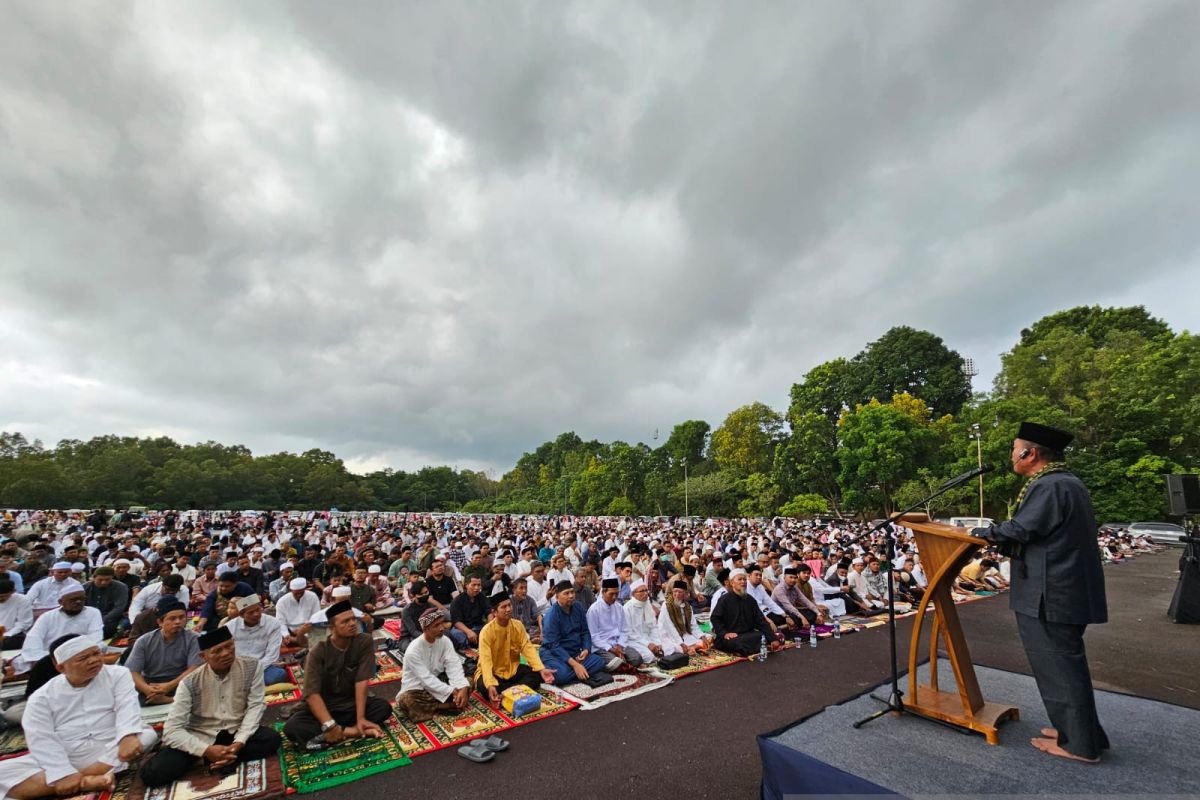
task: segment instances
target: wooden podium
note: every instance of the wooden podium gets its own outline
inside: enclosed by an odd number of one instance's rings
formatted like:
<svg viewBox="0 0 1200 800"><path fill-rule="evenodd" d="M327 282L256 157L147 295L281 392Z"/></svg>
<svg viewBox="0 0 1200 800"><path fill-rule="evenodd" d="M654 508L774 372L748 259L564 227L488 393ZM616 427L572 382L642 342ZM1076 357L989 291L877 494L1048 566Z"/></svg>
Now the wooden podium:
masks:
<svg viewBox="0 0 1200 800"><path fill-rule="evenodd" d="M954 581L973 553L982 545L982 541L970 536L965 529L930 521L926 514L905 514L898 523L914 532L921 561L928 580L928 586L917 608L909 654L909 694L904 703L906 708L916 713L984 734L988 744L998 744L997 725L1005 719L1019 719L1018 709L1013 706L985 701L982 697L967 644L951 594ZM932 603L934 613L929 642L930 680L929 685L918 685L917 672L923 625ZM957 693L941 691L938 685L938 662L939 638L943 640L958 688Z"/></svg>

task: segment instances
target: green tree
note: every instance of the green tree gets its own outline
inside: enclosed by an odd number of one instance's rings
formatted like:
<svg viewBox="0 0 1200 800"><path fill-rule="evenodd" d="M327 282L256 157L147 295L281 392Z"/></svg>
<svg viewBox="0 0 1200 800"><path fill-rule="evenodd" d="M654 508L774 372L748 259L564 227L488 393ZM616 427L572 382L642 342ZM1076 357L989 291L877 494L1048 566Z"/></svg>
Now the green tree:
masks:
<svg viewBox="0 0 1200 800"><path fill-rule="evenodd" d="M821 494L808 493L796 495L779 509L779 515L799 519L810 518L820 514L828 513L829 506L825 498Z"/></svg>
<svg viewBox="0 0 1200 800"><path fill-rule="evenodd" d="M736 409L727 416L722 426L713 433L711 450L714 460L722 470L729 470L744 476L759 472L770 472L775 446L781 437L783 426L783 419L779 414L763 403L757 402Z"/></svg>
<svg viewBox="0 0 1200 800"><path fill-rule="evenodd" d="M914 414L911 395L898 395L892 403L884 404L875 399L843 415L839 428L841 444L839 451L840 479L844 498L861 510L881 508L888 513L894 508L893 495L899 486L916 476L918 466L926 462L936 447L936 434L931 421Z"/></svg>
<svg viewBox="0 0 1200 800"><path fill-rule="evenodd" d="M956 414L971 395L970 383L964 372L964 362L960 355L946 346L941 338L931 333L906 326L898 326L891 329L854 358L851 366L857 383L859 403L875 398L885 401L897 394L906 393L925 401L937 417Z"/></svg>

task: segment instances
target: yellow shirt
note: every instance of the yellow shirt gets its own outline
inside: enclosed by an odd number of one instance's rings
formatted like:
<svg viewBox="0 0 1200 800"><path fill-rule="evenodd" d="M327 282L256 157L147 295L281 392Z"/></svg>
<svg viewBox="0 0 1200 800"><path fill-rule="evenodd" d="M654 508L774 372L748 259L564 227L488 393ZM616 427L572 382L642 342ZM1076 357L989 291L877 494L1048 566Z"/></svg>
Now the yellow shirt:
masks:
<svg viewBox="0 0 1200 800"><path fill-rule="evenodd" d="M973 582L979 582L983 568L981 562L971 562L962 568L959 576Z"/></svg>
<svg viewBox="0 0 1200 800"><path fill-rule="evenodd" d="M530 668L539 672L544 668L537 651L531 642L521 622L512 618L506 626L501 626L494 620L488 622L482 629L479 636L479 660L474 679L482 677L485 689L499 685L497 678L508 679L514 675L520 662L520 657L524 656Z"/></svg>

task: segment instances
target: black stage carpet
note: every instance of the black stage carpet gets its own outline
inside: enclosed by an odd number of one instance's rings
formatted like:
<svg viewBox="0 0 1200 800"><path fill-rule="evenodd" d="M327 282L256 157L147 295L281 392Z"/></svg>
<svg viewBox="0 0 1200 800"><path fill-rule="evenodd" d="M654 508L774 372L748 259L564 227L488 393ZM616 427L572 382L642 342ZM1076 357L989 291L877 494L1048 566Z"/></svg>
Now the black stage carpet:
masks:
<svg viewBox="0 0 1200 800"><path fill-rule="evenodd" d="M800 777L811 793L829 791L830 765L909 798L936 796L1110 796L1193 797L1200 793L1200 773L1195 764L1196 742L1200 741L1200 711L1111 692L1097 692L1097 709L1114 748L1096 766L1048 757L1028 743L1048 723L1033 677L989 668L976 669L985 698L1021 708L1021 720L1001 723L999 746L987 746L981 735L967 735L915 717L886 715L856 730L850 726L880 708L879 702L865 695L843 705L832 707L769 739L790 749L772 751L777 761L799 769L771 771L780 776L782 792L801 791L801 784L788 782ZM941 686L954 686L949 661L939 661ZM788 752L800 752L824 764L788 757ZM918 670L922 682L927 681L929 664Z"/></svg>
<svg viewBox="0 0 1200 800"><path fill-rule="evenodd" d="M510 731L511 749L485 765L470 764L451 749L415 758L412 765L312 796L317 797L392 800L398 791L417 792L426 800L469 797L482 792L531 800L543 798L609 798L632 792L643 797L758 798L761 773L756 737L859 695L883 681L889 672L886 628L878 628L822 643L816 650L787 651L762 664L741 664L680 680L668 688L588 712L577 711ZM1200 673L1195 664L1200 648L1200 626L1175 626L1165 615L1175 583L1178 551L1171 549L1105 568L1112 623L1089 630L1087 644L1097 686L1200 709ZM976 663L1019 672L1028 671L1005 595L958 607ZM907 649L910 620L899 624L901 650ZM374 688L375 695L391 699L399 684Z"/></svg>

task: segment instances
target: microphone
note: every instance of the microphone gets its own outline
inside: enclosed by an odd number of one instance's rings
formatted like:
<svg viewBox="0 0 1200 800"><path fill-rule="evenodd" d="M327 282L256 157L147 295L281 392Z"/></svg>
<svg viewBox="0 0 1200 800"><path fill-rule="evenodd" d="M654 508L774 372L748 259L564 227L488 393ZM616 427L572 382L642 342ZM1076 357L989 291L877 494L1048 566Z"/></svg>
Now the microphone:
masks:
<svg viewBox="0 0 1200 800"><path fill-rule="evenodd" d="M939 487L939 491L947 490L959 486L974 478L986 473L994 471L995 466L989 463L968 471L950 479L944 483Z"/></svg>

